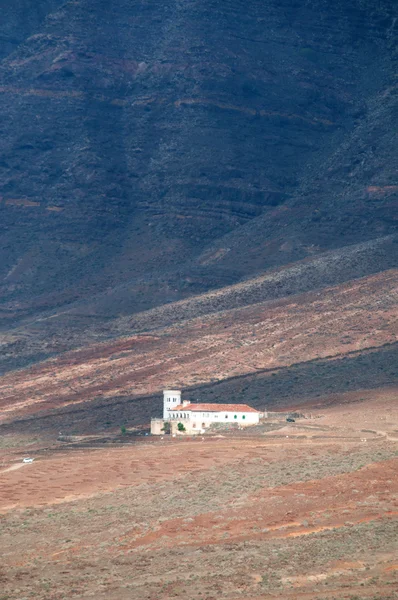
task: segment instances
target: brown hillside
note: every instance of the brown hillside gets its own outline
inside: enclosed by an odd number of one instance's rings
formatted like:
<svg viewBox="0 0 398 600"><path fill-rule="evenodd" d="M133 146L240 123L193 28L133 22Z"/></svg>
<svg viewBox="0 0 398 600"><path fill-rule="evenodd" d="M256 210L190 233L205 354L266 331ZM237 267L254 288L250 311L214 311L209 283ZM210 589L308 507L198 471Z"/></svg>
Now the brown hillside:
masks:
<svg viewBox="0 0 398 600"><path fill-rule="evenodd" d="M359 356L394 348L397 340L397 270L390 271L312 293L308 293L281 300L257 303L241 308L226 310L187 320L173 326L155 328L148 333L130 336L117 341L90 346L3 377L0 386L3 421L51 412L60 415L55 419L56 427L61 427L58 418L70 427L90 427L90 422L99 424L107 410L112 410L112 404L127 400L132 403L124 415L134 424L147 419L159 409L159 393L164 387L197 388L206 384L208 392L212 385L216 400L227 400L228 384L246 377L266 377L271 380L282 371L295 367L325 361L341 370L341 361L345 357L350 360ZM259 407L276 402L272 396L263 397L246 392L245 401ZM396 372L387 371L386 384L396 381ZM353 378L361 367L359 363L349 376ZM292 389L290 403L299 391ZM145 399L155 393L158 400ZM198 298L199 307L206 298ZM73 406L73 417L68 413ZM82 420L81 410L86 420Z"/></svg>

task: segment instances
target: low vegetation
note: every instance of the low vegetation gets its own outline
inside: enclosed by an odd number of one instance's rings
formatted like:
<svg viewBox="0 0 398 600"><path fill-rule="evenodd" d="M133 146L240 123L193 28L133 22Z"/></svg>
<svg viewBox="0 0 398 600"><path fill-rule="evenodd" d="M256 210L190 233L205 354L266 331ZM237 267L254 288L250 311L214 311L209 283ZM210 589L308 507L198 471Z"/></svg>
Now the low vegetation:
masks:
<svg viewBox="0 0 398 600"><path fill-rule="evenodd" d="M309 424L307 432L312 438L295 435L296 428L304 428L304 422L292 424L288 440L272 427L254 435L237 431L196 440L185 437L143 438L140 443L118 449L64 450L62 459L55 453L21 469L3 474L0 532L4 559L0 575L6 599L65 600L92 597L101 600L168 600L172 598L244 600L251 598L297 600L303 592L313 599L397 600L396 542L397 538L397 443L368 433L368 442L361 441L361 430L348 441L346 430ZM13 499L19 501L16 510L4 509ZM7 478L12 478L13 486L9 487Z"/></svg>

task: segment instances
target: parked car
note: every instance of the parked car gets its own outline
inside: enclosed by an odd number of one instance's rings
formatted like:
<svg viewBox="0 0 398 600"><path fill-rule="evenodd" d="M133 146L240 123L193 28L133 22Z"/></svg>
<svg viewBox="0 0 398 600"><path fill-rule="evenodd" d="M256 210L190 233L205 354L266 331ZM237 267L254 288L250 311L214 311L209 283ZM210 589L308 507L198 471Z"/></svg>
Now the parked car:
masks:
<svg viewBox="0 0 398 600"><path fill-rule="evenodd" d="M287 420L286 421L290 423L294 423L295 421L295 419L289 417L285 419Z"/></svg>

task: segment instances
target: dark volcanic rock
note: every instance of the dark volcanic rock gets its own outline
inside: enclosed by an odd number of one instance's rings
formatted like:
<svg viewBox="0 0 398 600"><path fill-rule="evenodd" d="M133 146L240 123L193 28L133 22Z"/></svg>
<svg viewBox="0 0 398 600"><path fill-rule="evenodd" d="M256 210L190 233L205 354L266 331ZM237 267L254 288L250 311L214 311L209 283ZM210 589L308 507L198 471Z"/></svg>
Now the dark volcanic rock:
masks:
<svg viewBox="0 0 398 600"><path fill-rule="evenodd" d="M36 0L33 2L30 0L18 0L18 2L10 2L7 0L0 0L0 12L1 16L0 25L0 60L15 50L29 37L35 34L39 31L43 24L47 15L62 5L65 0Z"/></svg>
<svg viewBox="0 0 398 600"><path fill-rule="evenodd" d="M221 3L217 0L80 0L73 2L43 0L4 6L0 74L0 248L0 321L5 332L12 325L72 309L71 324L79 312L93 318L98 332L107 319L139 311L232 283L273 268L330 250L392 234L396 228L398 182L395 170L397 97L393 78L396 41L396 8L394 0L321 0L231 0ZM342 262L341 275L333 273L332 282L366 274L363 264L357 274L350 261L349 272ZM394 266L396 243L384 262L377 256L377 270ZM311 282L290 290L311 289Z"/></svg>

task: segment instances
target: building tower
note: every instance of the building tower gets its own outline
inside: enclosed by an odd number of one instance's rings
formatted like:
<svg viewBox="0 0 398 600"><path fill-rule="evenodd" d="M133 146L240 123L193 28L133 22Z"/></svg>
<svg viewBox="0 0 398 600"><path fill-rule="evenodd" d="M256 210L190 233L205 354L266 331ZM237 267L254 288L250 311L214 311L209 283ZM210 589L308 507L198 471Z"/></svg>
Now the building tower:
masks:
<svg viewBox="0 0 398 600"><path fill-rule="evenodd" d="M169 419L170 417L169 410L181 404L181 390L164 390L163 395L163 419Z"/></svg>

